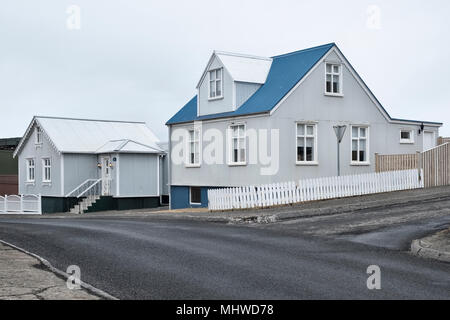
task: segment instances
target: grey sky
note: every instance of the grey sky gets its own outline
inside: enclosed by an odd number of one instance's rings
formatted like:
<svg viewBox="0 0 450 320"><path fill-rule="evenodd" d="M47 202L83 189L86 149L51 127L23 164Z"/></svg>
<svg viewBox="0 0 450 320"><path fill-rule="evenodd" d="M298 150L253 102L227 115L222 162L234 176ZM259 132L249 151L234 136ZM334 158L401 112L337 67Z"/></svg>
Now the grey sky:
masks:
<svg viewBox="0 0 450 320"><path fill-rule="evenodd" d="M103 1L98 0L10 1L2 0L0 10L0 137L21 136L33 115L39 115L145 121L162 140L167 140L167 130L164 123L195 94L195 87L213 49L267 56L280 54L335 41L392 117L445 122L440 134L450 136L450 44L448 40L450 1L366 1L362 0L340 1L250 1L246 0L164 1L125 0ZM70 30L66 27L67 7L73 4L81 7L81 30ZM369 4L380 7L381 29L375 29L366 27Z"/></svg>

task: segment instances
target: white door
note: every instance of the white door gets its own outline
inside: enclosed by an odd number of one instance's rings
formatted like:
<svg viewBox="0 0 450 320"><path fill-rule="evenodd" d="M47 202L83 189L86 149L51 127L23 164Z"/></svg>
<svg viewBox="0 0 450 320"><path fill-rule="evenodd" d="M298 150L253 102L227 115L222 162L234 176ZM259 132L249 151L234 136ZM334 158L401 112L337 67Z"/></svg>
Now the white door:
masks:
<svg viewBox="0 0 450 320"><path fill-rule="evenodd" d="M436 146L436 142L434 136L434 132L426 131L424 131L423 134L423 151L428 150Z"/></svg>
<svg viewBox="0 0 450 320"><path fill-rule="evenodd" d="M102 188L102 195L107 196L105 195L110 195L111 176L110 157L108 156L102 156L101 159L101 168Z"/></svg>

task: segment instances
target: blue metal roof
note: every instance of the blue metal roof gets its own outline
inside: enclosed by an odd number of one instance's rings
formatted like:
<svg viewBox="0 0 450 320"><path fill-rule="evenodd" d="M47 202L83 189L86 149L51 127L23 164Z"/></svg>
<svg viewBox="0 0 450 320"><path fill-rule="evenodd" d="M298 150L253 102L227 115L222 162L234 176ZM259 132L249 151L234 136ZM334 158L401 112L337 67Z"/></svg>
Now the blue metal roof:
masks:
<svg viewBox="0 0 450 320"><path fill-rule="evenodd" d="M212 119L224 117L237 116L266 112L270 111L308 72L334 45L334 43L328 44L273 57L273 61L265 83L242 105L235 111L207 115L201 116L197 116L197 95L193 98L165 124L171 124L201 120Z"/></svg>
<svg viewBox="0 0 450 320"><path fill-rule="evenodd" d="M335 47L335 42L294 52L272 57L273 61L265 83L245 102L235 111L197 116L197 96L194 97L173 116L170 120L166 122L166 125L196 121L254 114L268 112L272 110L285 96L334 45ZM400 121L423 122L421 121L405 120ZM437 123L423 121L425 123L441 124ZM401 120L395 118L390 120Z"/></svg>

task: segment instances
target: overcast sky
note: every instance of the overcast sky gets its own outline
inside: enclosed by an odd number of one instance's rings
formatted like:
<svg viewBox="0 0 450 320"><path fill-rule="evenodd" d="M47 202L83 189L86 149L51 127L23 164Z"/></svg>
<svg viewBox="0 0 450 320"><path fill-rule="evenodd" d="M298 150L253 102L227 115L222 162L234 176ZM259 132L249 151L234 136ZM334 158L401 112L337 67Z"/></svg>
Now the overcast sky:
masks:
<svg viewBox="0 0 450 320"><path fill-rule="evenodd" d="M8 1L2 0L0 10L0 137L22 136L33 115L145 121L162 140L167 140L167 130L164 123L194 96L196 85L213 49L265 56L271 56L335 41L346 56L392 117L445 122L440 134L450 135L450 1L383 1L377 0L325 1L273 0L269 1L227 0L184 1L116 0L72 0ZM66 12L71 4L80 7L80 29L71 29L74 25L73 14Z"/></svg>

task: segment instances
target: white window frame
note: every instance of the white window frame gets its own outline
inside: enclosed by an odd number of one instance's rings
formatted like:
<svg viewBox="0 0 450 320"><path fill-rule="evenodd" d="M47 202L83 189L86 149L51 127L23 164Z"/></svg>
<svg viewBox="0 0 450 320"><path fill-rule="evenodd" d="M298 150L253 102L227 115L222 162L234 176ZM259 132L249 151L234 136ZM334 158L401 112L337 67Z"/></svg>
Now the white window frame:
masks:
<svg viewBox="0 0 450 320"><path fill-rule="evenodd" d="M228 129L229 135L229 139L228 144L229 148L228 165L231 166L242 166L247 165L247 143L246 128L246 124L244 123L237 123L229 125ZM233 139L237 139L238 150L240 150L240 144L239 140L243 138L244 140L244 161L240 161L234 162L234 158ZM238 128L238 135L237 137L233 137L233 127L237 127L243 127L243 136L240 135L240 131ZM238 153L238 158L239 156L239 151Z"/></svg>
<svg viewBox="0 0 450 320"><path fill-rule="evenodd" d="M296 122L295 123L295 160L297 165L318 165L318 154L317 150L318 142L318 135L317 122L312 122L298 121ZM306 147L306 138L314 138L313 153L313 159L315 159L311 161L303 160L305 161L299 161L298 158L298 138L303 138L304 140L304 146ZM304 128L304 135L299 135L298 130L298 126L303 124ZM313 126L313 135L308 135L306 129L307 131L307 126ZM306 149L305 150L305 158L306 160Z"/></svg>
<svg viewBox="0 0 450 320"><path fill-rule="evenodd" d="M201 187L191 186L189 188L189 203L192 205L200 205L202 204L201 199L202 201L201 196ZM192 202L192 188L199 188L200 190L200 202L196 203L198 202Z"/></svg>
<svg viewBox="0 0 450 320"><path fill-rule="evenodd" d="M350 126L350 157L351 165L362 165L360 166L370 165L370 126L366 124L353 124L351 125ZM354 161L352 156L353 140L354 140L356 139L358 140L358 144L357 157L359 160L359 141L363 139L365 139L366 143L366 161ZM365 128L366 130L366 134L364 138L360 137L360 128ZM353 130L354 126L358 128L358 137L356 138L353 137Z"/></svg>
<svg viewBox="0 0 450 320"><path fill-rule="evenodd" d="M342 63L334 62L326 62L326 60L324 64L325 68L324 87L325 96L326 95L330 96L343 97L343 65ZM339 76L339 92L336 93L327 91L327 76L330 75L331 77L331 88L333 92L333 77L338 76ZM334 67L338 66L339 70L338 74L334 72ZM327 72L327 66L330 65L331 67L331 72Z"/></svg>
<svg viewBox="0 0 450 320"><path fill-rule="evenodd" d="M27 158L26 161L26 183L33 184L35 183L36 173L36 166L35 159L33 158ZM31 179L31 173L30 175L31 169L33 173L33 177ZM32 165L31 163L32 160Z"/></svg>
<svg viewBox="0 0 450 320"><path fill-rule="evenodd" d="M186 167L200 167L201 163L202 146L201 145L201 130L197 128L189 128L188 131L186 149L187 150L186 157ZM198 162L191 163L191 143L194 143L194 149L196 145L197 145L198 151ZM193 131L194 135L193 141L191 138L191 131L192 133ZM195 133L199 134L198 135L198 139L195 138ZM194 151L194 155L195 154L195 150Z"/></svg>
<svg viewBox="0 0 450 320"><path fill-rule="evenodd" d="M42 145L42 129L38 126L36 126L36 137L35 142L36 146L38 146Z"/></svg>
<svg viewBox="0 0 450 320"><path fill-rule="evenodd" d="M414 144L414 130L412 129L400 129L399 134L400 144ZM403 132L409 132L410 134L410 138L408 139L403 139L401 135L402 135Z"/></svg>
<svg viewBox="0 0 450 320"><path fill-rule="evenodd" d="M223 76L224 72L223 66L219 68L213 69L208 71L208 100L214 100L221 99L224 97L223 90L224 85L223 82L224 74ZM211 82L214 82L214 88L217 89L217 82L220 81L220 85L221 95L219 96L215 95L213 98L211 95ZM218 69L219 71L220 69L220 79L216 78ZM211 79L211 75L214 71L215 75L215 76L214 80ZM216 94L217 90L215 90Z"/></svg>
<svg viewBox="0 0 450 320"><path fill-rule="evenodd" d="M51 169L51 158L47 157L46 158L42 158L42 182L45 183L51 183L51 178L52 174ZM47 180L46 173L46 169L48 169L49 176ZM48 164L45 162L48 161Z"/></svg>

